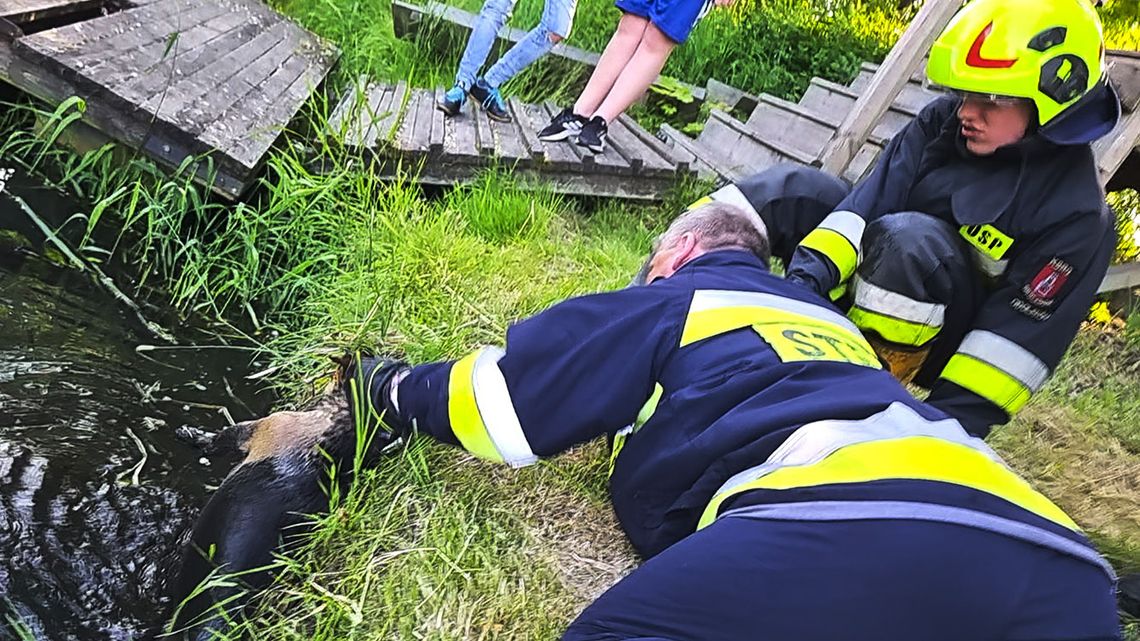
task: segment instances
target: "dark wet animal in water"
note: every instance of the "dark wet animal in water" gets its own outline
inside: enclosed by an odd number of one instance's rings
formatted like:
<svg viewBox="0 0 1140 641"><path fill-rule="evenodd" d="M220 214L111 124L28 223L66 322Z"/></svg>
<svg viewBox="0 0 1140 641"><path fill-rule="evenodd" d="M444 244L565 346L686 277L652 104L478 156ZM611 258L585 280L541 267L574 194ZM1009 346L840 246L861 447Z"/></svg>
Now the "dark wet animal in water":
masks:
<svg viewBox="0 0 1140 641"><path fill-rule="evenodd" d="M183 605L177 612L173 630L182 630L178 638L204 640L214 637L211 631L228 626L226 619L238 618L249 596L266 587L272 578L269 567L275 554L283 551L305 531L309 515L327 511L330 463L340 472L351 471L357 446L357 432L344 400L338 395L327 395L308 411L279 412L260 419L237 424L216 435L185 428L182 435L199 441L211 453L237 449L245 456L207 502L193 528L184 553L183 565L176 583L174 603ZM230 574L239 573L242 585L221 586L194 591L215 570ZM389 444L381 432L367 441L366 462L373 462L381 449Z"/></svg>
<svg viewBox="0 0 1140 641"><path fill-rule="evenodd" d="M1120 609L1125 613L1133 617L1140 619L1140 573L1125 576L1119 579L1118 586L1118 600Z"/></svg>

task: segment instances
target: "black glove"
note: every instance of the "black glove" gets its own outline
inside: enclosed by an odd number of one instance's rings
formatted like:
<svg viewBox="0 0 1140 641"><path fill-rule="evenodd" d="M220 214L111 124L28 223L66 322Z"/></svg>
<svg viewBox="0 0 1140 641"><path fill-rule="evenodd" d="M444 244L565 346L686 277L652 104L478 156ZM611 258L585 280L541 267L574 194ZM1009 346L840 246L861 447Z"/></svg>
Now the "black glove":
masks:
<svg viewBox="0 0 1140 641"><path fill-rule="evenodd" d="M392 399L393 383L397 376L411 370L405 361L376 357L358 352L344 356L342 363L341 383L350 410L355 420L360 414L368 427L379 426L388 436L389 441L409 436L412 431L411 423L400 417Z"/></svg>

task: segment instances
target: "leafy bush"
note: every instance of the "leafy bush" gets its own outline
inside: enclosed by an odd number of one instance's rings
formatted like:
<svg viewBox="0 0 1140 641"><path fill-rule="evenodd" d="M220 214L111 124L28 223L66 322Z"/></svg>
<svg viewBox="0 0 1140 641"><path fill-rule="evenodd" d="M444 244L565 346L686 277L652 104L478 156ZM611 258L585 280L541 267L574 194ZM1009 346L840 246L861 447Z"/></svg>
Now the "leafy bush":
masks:
<svg viewBox="0 0 1140 641"><path fill-rule="evenodd" d="M1108 194L1108 202L1116 213L1116 227L1118 238L1117 249L1112 262L1117 263L1133 261L1140 257L1140 248L1137 241L1140 234L1140 193L1134 190L1124 190Z"/></svg>

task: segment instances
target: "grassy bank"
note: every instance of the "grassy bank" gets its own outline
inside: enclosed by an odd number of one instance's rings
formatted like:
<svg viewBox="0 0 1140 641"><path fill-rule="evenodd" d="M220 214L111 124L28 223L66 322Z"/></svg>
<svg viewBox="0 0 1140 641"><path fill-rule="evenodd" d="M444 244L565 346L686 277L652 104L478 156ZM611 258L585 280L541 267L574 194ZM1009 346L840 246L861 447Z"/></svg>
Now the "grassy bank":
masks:
<svg viewBox="0 0 1140 641"><path fill-rule="evenodd" d="M171 303L184 315L204 315L229 321L231 338L258 342L275 364L273 380L288 405L310 393L310 382L328 369L327 355L350 346L380 346L418 361L457 356L478 344L500 342L508 323L570 295L622 286L636 269L650 239L680 207L701 193L702 186L681 186L667 203L650 207L565 198L541 191L521 191L509 176L491 173L473 187L427 192L410 181L381 183L362 159L347 157L316 133L328 106L318 106L294 139L313 151L282 144L251 201L233 208L210 202L185 180L164 178L142 160L118 157L110 147L80 156L44 146L30 112L15 110L0 117L6 141L0 156L52 176L60 185L93 203L69 224L110 229L120 241L79 243L85 256L99 261L114 255L141 266L132 294ZM565 457L517 472L480 463L461 452L420 440L376 470L368 470L318 525L309 549L286 563L283 579L250 627L258 639L553 639L579 609L635 564L606 504L603 443L593 443ZM1026 475L1090 529L1121 568L1140 568L1140 341L1128 327L1084 332L1061 371L1014 423L995 434L994 444ZM812 75L843 75L883 48L900 23L882 4L846 4L822 16L806 1L740 1L739 12L714 16L667 71L698 84L711 75L748 89L791 95ZM454 60L392 36L388 6L372 0L276 0L275 5L339 44L345 53L332 86L361 73L427 85L449 81ZM608 0L582 0L574 40L580 47L601 48L615 16ZM572 92L573 83L540 66L516 81L519 93ZM538 3L523 2L515 23L533 25Z"/></svg>

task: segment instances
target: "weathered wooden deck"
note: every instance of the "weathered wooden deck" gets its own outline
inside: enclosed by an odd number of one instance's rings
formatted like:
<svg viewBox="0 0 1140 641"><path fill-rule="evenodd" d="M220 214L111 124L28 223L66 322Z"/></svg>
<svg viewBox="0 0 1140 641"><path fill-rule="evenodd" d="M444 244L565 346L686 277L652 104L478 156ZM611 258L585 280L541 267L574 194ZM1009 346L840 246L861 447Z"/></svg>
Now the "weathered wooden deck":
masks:
<svg viewBox="0 0 1140 641"><path fill-rule="evenodd" d="M635 122L624 115L611 125L605 153L595 155L571 142L547 143L537 140L537 134L559 110L553 105L526 104L511 98L508 103L514 122L501 123L490 120L485 113L468 102L459 116L449 118L435 108L435 101L445 89L421 89L370 83L362 79L346 92L330 119L330 128L350 148L369 151L377 160L378 172L393 177L401 171L418 174L421 182L449 185L470 180L492 165L506 168L519 178L541 180L560 193L640 199L658 199L680 178L694 174L687 162Z"/></svg>
<svg viewBox="0 0 1140 641"><path fill-rule="evenodd" d="M6 20L16 25L29 25L40 21L67 15L98 9L104 4L103 0L1 0L0 5L0 19Z"/></svg>
<svg viewBox="0 0 1140 641"><path fill-rule="evenodd" d="M86 102L85 121L116 141L139 150L169 167L177 167L188 157L207 154L212 162L199 167L199 178L227 197L239 196L252 180L270 146L323 79L339 54L333 47L256 0L143 0L139 5L107 15L27 35L17 34L0 43L0 78L53 105L76 94ZM3 0L25 5L22 15L60 0Z"/></svg>

